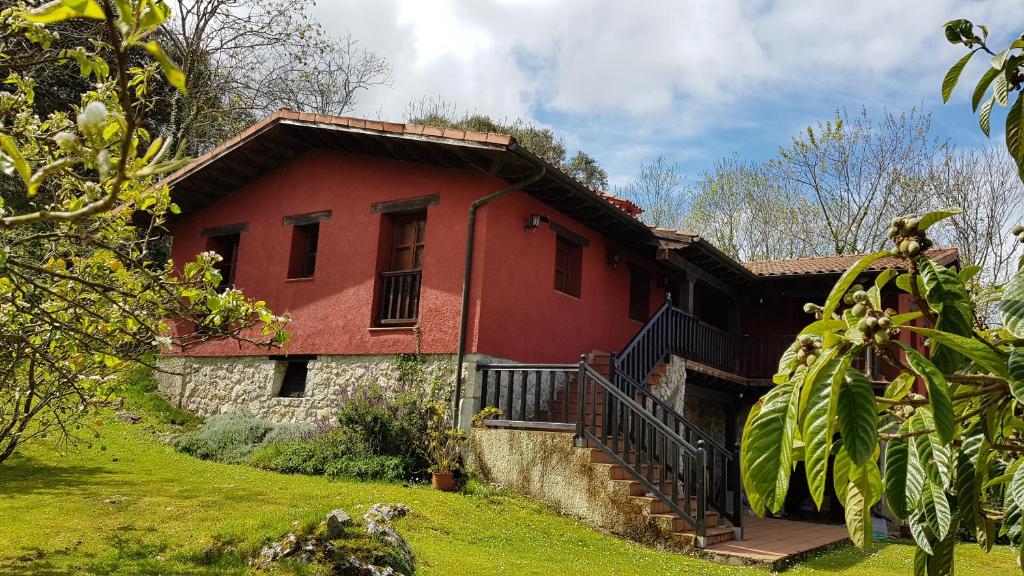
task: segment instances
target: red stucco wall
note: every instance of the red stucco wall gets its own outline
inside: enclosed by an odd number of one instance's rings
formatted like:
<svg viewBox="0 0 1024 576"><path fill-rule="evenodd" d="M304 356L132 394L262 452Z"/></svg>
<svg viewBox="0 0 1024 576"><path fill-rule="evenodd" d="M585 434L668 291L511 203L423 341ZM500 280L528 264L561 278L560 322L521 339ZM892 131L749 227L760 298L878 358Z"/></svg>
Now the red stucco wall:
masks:
<svg viewBox="0 0 1024 576"><path fill-rule="evenodd" d="M241 236L234 284L249 296L265 300L275 312L289 312L293 318L287 352L294 354L378 354L415 352L417 343L411 329L371 330L382 216L371 212L372 203L440 194L440 203L428 207L420 311L420 351L424 353L455 353L457 344L468 204L506 185L503 181L487 175L329 151L314 151L173 225L173 258L180 264L207 248L202 229L246 222L249 228ZM479 212L467 351L524 361L571 362L590 349L617 350L627 342L642 324L628 318L629 254L614 269L606 265L607 248L602 237L523 193L513 192L482 208ZM521 223L530 212L539 212L591 240L584 250L582 297L578 299L554 291L555 234L545 225L534 231L525 231ZM282 225L282 217L331 209L331 218L321 222L315 277L310 280L286 280L292 227ZM240 346L233 342L208 343L189 352L196 355L268 354L267 350ZM665 295L652 283L651 313L658 308Z"/></svg>
<svg viewBox="0 0 1024 576"><path fill-rule="evenodd" d="M314 151L173 225L173 257L179 264L207 247L202 228L248 222L248 230L241 234L235 284L249 296L265 300L275 312L289 312L293 318L289 354L354 354L415 352L415 338L410 330L371 330L378 247L383 215L370 213L372 203L440 194L441 202L428 208L420 312L422 353L451 352L456 348L466 228L466 212L471 201L501 187L505 182L484 174L458 171L330 151ZM292 227L281 225L284 216L332 209L331 219L321 222L315 277L311 280L286 280ZM231 341L203 345L191 352L196 355L267 354L265 350L241 348Z"/></svg>
<svg viewBox="0 0 1024 576"><path fill-rule="evenodd" d="M614 268L607 263L609 245L603 237L565 215L525 194L519 193L498 200L488 207L478 238L481 250L479 270L482 275L481 322L478 347L483 353L528 362L578 362L579 355L594 350L619 351L644 324L629 318L629 265L647 268L651 273L651 302L648 310L653 314L665 299L664 289L656 287L656 263L621 250L621 260ZM588 239L590 244L583 248L581 296L577 298L554 290L554 277L556 234L546 223L531 231L523 230L523 221L532 213L546 215L552 221Z"/></svg>

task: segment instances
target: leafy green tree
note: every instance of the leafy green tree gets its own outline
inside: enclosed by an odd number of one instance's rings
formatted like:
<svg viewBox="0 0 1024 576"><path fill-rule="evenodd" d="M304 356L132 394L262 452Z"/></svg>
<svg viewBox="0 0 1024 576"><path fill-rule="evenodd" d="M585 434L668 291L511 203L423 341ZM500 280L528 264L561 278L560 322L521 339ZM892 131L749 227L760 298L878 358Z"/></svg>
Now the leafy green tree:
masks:
<svg viewBox="0 0 1024 576"><path fill-rule="evenodd" d="M120 373L138 364L152 365L160 347L182 349L209 339L230 338L266 346L284 343L287 318L274 315L262 302L250 300L236 289L220 290L219 255L206 253L177 269L156 254L162 226L177 210L166 187L155 180L186 162L170 154L171 141L151 135L144 127L152 108L155 87L164 83L183 91L186 78L153 38L170 11L164 2L149 0L62 0L34 9L22 2L0 10L0 48L12 40L29 43L35 50L20 54L59 66L73 61L91 88L81 94L77 106L44 111L36 98L35 66L10 70L0 97L0 169L3 181L0 209L0 463L30 438L51 435L70 443L82 438L83 417L105 400ZM99 22L100 35L74 48L57 42L55 25L80 20ZM9 61L5 52L0 52L0 62Z"/></svg>

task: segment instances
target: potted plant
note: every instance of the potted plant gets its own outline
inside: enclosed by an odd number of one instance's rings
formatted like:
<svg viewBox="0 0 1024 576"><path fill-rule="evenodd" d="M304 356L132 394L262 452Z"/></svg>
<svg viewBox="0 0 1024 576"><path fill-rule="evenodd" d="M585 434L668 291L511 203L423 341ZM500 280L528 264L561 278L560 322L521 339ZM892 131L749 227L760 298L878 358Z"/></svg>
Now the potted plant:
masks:
<svg viewBox="0 0 1024 576"><path fill-rule="evenodd" d="M431 462L429 469L432 475L432 484L434 488L443 491L451 491L455 489L454 473L458 468L462 443L465 437L463 430L451 426L446 418L445 407L439 404L433 404L431 410L429 433L429 455Z"/></svg>

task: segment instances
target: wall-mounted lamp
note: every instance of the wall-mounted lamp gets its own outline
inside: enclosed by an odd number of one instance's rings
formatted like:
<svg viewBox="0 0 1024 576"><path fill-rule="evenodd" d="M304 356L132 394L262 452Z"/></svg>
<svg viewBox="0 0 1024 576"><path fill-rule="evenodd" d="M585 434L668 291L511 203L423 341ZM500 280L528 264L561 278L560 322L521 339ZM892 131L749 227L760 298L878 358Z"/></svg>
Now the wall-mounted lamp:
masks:
<svg viewBox="0 0 1024 576"><path fill-rule="evenodd" d="M609 267L614 267L620 262L621 258L621 252L616 249L609 248L606 255L606 262Z"/></svg>
<svg viewBox="0 0 1024 576"><path fill-rule="evenodd" d="M524 221L523 226L525 230L534 230L538 228L542 222L549 222L549 218L545 215L535 213L531 213Z"/></svg>

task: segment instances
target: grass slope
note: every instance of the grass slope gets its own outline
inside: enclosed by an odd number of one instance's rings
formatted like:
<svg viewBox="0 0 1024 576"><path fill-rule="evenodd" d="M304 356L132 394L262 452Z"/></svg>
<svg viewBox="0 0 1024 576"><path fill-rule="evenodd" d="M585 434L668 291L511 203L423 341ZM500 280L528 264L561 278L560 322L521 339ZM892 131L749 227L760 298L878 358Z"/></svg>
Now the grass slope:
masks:
<svg viewBox="0 0 1024 576"><path fill-rule="evenodd" d="M61 455L52 447L37 443L0 466L0 574L245 574L248 570L238 553L224 555L210 552L229 545L241 550L255 550L266 539L281 537L296 523L316 522L334 507L344 507L356 517L372 503L403 501L413 512L397 525L417 555L418 575L490 574L761 575L763 570L723 566L683 555L650 550L597 532L524 499L484 490L475 494L445 494L426 488L379 483L333 482L317 477L283 475L241 466L202 461L178 453L140 425L103 421L94 447ZM903 544L887 544L865 553L848 548L830 552L791 569L789 573L803 575L911 574L912 547ZM1010 551L1002 548L987 556L971 545L958 549L957 574L987 576L1014 573ZM282 566L277 572L304 573L302 566Z"/></svg>

